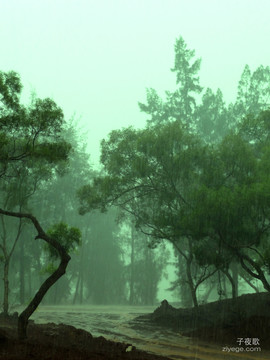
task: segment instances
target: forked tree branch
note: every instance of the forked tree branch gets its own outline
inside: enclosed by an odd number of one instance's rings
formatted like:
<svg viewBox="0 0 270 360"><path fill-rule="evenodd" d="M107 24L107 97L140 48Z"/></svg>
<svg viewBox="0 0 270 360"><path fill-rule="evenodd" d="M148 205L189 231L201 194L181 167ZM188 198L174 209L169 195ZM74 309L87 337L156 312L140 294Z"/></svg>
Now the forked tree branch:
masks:
<svg viewBox="0 0 270 360"><path fill-rule="evenodd" d="M60 256L60 262L57 269L44 281L30 303L23 312L19 315L18 324L18 336L21 340L27 338L27 331L28 319L33 313L39 305L45 295L50 288L61 276L65 274L67 266L70 260L70 256L62 245L54 239L47 235L43 229L39 222L32 214L28 214L17 212L13 212L0 209L0 214L21 219L24 218L31 220L32 223L36 229L38 234L36 235L35 239L42 239L56 249Z"/></svg>

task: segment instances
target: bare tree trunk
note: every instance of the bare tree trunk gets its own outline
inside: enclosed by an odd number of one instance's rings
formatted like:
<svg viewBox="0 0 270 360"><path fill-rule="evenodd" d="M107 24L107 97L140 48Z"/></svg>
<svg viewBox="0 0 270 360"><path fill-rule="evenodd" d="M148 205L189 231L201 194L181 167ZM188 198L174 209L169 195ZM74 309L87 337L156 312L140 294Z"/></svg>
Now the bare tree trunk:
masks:
<svg viewBox="0 0 270 360"><path fill-rule="evenodd" d="M259 289L245 276L242 274L240 274L240 278L241 276L247 284L257 293L259 293Z"/></svg>
<svg viewBox="0 0 270 360"><path fill-rule="evenodd" d="M4 316L8 316L9 302L9 270L10 260L13 253L18 240L21 233L21 220L20 218L17 234L10 251L8 253L7 242L8 242L6 226L3 215L1 217L2 232L3 230L2 240L2 244L0 244L0 248L2 251L4 259L4 275L3 273L4 289L3 310Z"/></svg>
<svg viewBox="0 0 270 360"><path fill-rule="evenodd" d="M245 254L238 254L238 257L239 255L241 265L245 271L253 277L254 277L260 280L263 284L265 290L269 292L270 292L270 285L267 280L260 266L247 255ZM246 264L245 262L246 260L249 264L251 266L258 272L256 273L249 268Z"/></svg>
<svg viewBox="0 0 270 360"><path fill-rule="evenodd" d="M4 259L4 291L3 308L3 312L4 316L6 316L8 315L9 303L9 260L10 258L8 257Z"/></svg>
<svg viewBox="0 0 270 360"><path fill-rule="evenodd" d="M80 263L77 280L76 285L76 287L73 299L73 304L75 304L78 296L79 294L79 303L82 304L83 300L83 275L84 265L83 267L84 261L84 256L83 258L84 252L84 247L82 246L80 254ZM88 232L89 231L86 231L86 236Z"/></svg>
<svg viewBox="0 0 270 360"><path fill-rule="evenodd" d="M135 253L135 245L134 230L134 226L132 222L131 227L131 254L130 273L130 289L129 304L132 305L134 304L134 271Z"/></svg>
<svg viewBox="0 0 270 360"><path fill-rule="evenodd" d="M189 255L187 259L186 260L186 266L187 278L191 293L193 304L194 307L198 307L198 302L196 292L197 287L194 285L192 275L192 269L191 269L193 257L192 252L192 246L191 241L192 240L188 239L189 253Z"/></svg>
<svg viewBox="0 0 270 360"><path fill-rule="evenodd" d="M196 294L196 290L194 285L191 272L191 268L192 258L189 258L186 263L186 270L188 283L190 290L193 303L194 308L195 307L198 307L198 303Z"/></svg>
<svg viewBox="0 0 270 360"><path fill-rule="evenodd" d="M84 280L83 273L83 269L81 270L81 274L80 289L80 301L79 299L80 306L83 302L83 284Z"/></svg>
<svg viewBox="0 0 270 360"><path fill-rule="evenodd" d="M54 287L54 290L53 303L55 306L57 304L58 294L58 283L56 283Z"/></svg>
<svg viewBox="0 0 270 360"><path fill-rule="evenodd" d="M229 272L230 271L226 269L226 270L223 269L222 271L228 279L230 281L232 290L232 297L234 300L237 296L236 286L234 280L234 279Z"/></svg>
<svg viewBox="0 0 270 360"><path fill-rule="evenodd" d="M61 256L61 261L57 269L45 280L32 300L25 310L19 315L18 322L18 335L19 339L23 339L27 338L27 330L28 320L30 316L31 316L38 306L47 292L53 284L55 284L60 277L65 274L66 268L70 259L70 257L67 253L66 256Z"/></svg>
<svg viewBox="0 0 270 360"><path fill-rule="evenodd" d="M28 272L29 276L28 281L28 297L31 297L32 295L32 278L31 267L29 267L29 271ZM41 283L41 282L42 281L38 282Z"/></svg>
<svg viewBox="0 0 270 360"><path fill-rule="evenodd" d="M43 283L40 287L38 291L25 310L19 315L18 322L18 335L19 339L23 339L27 338L27 331L28 319L36 309L42 300L44 296L53 284L56 283L59 278L64 275L68 264L70 260L70 257L64 247L58 242L54 239L48 236L44 231L37 219L33 215L8 211L0 209L0 214L8 216L15 217L20 219L25 218L29 219L37 230L38 234L34 239L42 239L50 245L54 247L57 251L61 259L58 267Z"/></svg>
<svg viewBox="0 0 270 360"><path fill-rule="evenodd" d="M186 269L187 265L186 263L188 258L179 256L183 254L179 254L177 257L179 272L178 274L180 287L180 293L181 303L183 307L192 307L193 305L190 288L187 279L187 273Z"/></svg>
<svg viewBox="0 0 270 360"><path fill-rule="evenodd" d="M231 265L232 275L233 280L235 287L235 297L238 297L238 273L239 275L238 267L238 263L235 261L233 261Z"/></svg>
<svg viewBox="0 0 270 360"><path fill-rule="evenodd" d="M76 300L78 295L80 282L81 280L81 271L79 270L78 276L77 280L76 287L73 299L73 306L76 302Z"/></svg>
<svg viewBox="0 0 270 360"><path fill-rule="evenodd" d="M20 241L20 260L19 258L20 266L20 275L19 273L20 279L20 303L22 306L25 302L25 271L24 254L24 241Z"/></svg>

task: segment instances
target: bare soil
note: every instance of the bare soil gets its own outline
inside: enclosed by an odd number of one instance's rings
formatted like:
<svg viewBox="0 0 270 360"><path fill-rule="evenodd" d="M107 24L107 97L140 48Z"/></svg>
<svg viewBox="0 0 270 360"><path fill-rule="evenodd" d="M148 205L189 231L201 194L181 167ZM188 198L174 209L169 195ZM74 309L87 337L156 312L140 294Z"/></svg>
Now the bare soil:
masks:
<svg viewBox="0 0 270 360"><path fill-rule="evenodd" d="M14 316L7 319L1 319L0 330L0 360L28 360L32 359L47 360L84 360L89 359L94 360L115 359L122 360L126 359L141 360L166 360L167 358L144 352L123 343L110 341L101 336L95 338L88 332L84 330L78 329L72 326L61 324L57 325L53 323L43 324L36 324L31 321L28 326L28 339L23 341L17 340L17 322Z"/></svg>
<svg viewBox="0 0 270 360"><path fill-rule="evenodd" d="M140 316L140 321L135 326L145 326L169 328L175 330L185 336L200 339L209 343L222 344L231 344L235 346L237 338L259 338L260 346L265 350L270 348L270 293L265 293L242 295L236 299L228 299L199 306L197 309L177 309L171 306L166 300L151 314ZM116 359L153 360L157 359L164 360L168 358L144 352L128 344L106 340L103 336L94 337L88 332L68 325L51 323L45 324L36 324L30 320L28 327L28 339L24 341L17 340L17 314L5 319L0 314L0 360L27 360L31 359L48 360L79 360L90 359L94 360L109 359Z"/></svg>
<svg viewBox="0 0 270 360"><path fill-rule="evenodd" d="M261 346L265 349L270 349L270 293L262 293L248 294L240 296L235 299L227 299L202 305L197 308L175 308L169 304L165 299L160 306L152 314L140 316L140 319L161 326L170 328L179 332L184 336L200 339L209 342L213 342L217 344L223 344L225 343L235 345L238 338L258 338Z"/></svg>

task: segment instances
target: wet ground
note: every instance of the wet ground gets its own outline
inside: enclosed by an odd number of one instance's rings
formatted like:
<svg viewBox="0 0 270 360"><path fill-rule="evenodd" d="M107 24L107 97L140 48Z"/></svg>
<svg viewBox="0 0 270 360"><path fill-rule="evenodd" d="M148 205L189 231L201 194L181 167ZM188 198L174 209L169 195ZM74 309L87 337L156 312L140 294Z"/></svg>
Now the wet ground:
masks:
<svg viewBox="0 0 270 360"><path fill-rule="evenodd" d="M53 322L57 324L63 323L69 325L89 331L94 336L103 336L107 339L131 344L142 350L169 357L172 359L206 360L233 359L255 359L270 360L270 351L265 350L259 346L255 346L243 347L243 351L239 350L239 345L235 338L235 345L233 350L231 345L226 348L226 343L220 345L210 344L205 342L192 340L183 336L179 333L155 326L144 320L135 319L140 315L153 312L156 307L116 306L74 306L70 307L60 306L42 306L30 317L37 323L44 323Z"/></svg>

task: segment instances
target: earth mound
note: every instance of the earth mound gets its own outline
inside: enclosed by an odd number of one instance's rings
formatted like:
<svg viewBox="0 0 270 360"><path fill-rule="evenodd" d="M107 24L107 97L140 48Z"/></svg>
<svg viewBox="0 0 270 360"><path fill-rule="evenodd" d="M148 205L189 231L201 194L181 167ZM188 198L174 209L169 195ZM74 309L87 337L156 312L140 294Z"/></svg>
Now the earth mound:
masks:
<svg viewBox="0 0 270 360"><path fill-rule="evenodd" d="M169 360L167 358L144 352L137 349L130 344L126 344L107 340L103 337L94 337L86 331L70 326L62 324L57 325L53 323L43 324L36 324L31 320L28 326L28 339L20 342L17 338L17 324L16 315L5 319L1 318L0 329L0 360L27 360L31 359L48 360L98 360L113 359L124 360L128 359L139 360Z"/></svg>
<svg viewBox="0 0 270 360"><path fill-rule="evenodd" d="M160 326L164 326L177 331L186 336L212 342L224 344L224 341L235 345L238 338L258 338L261 346L265 349L270 349L270 293L262 293L248 294L240 296L235 299L226 299L198 306L197 308L175 308L169 304L166 300L163 300L160 307L155 310L152 314L140 316L140 319Z"/></svg>

